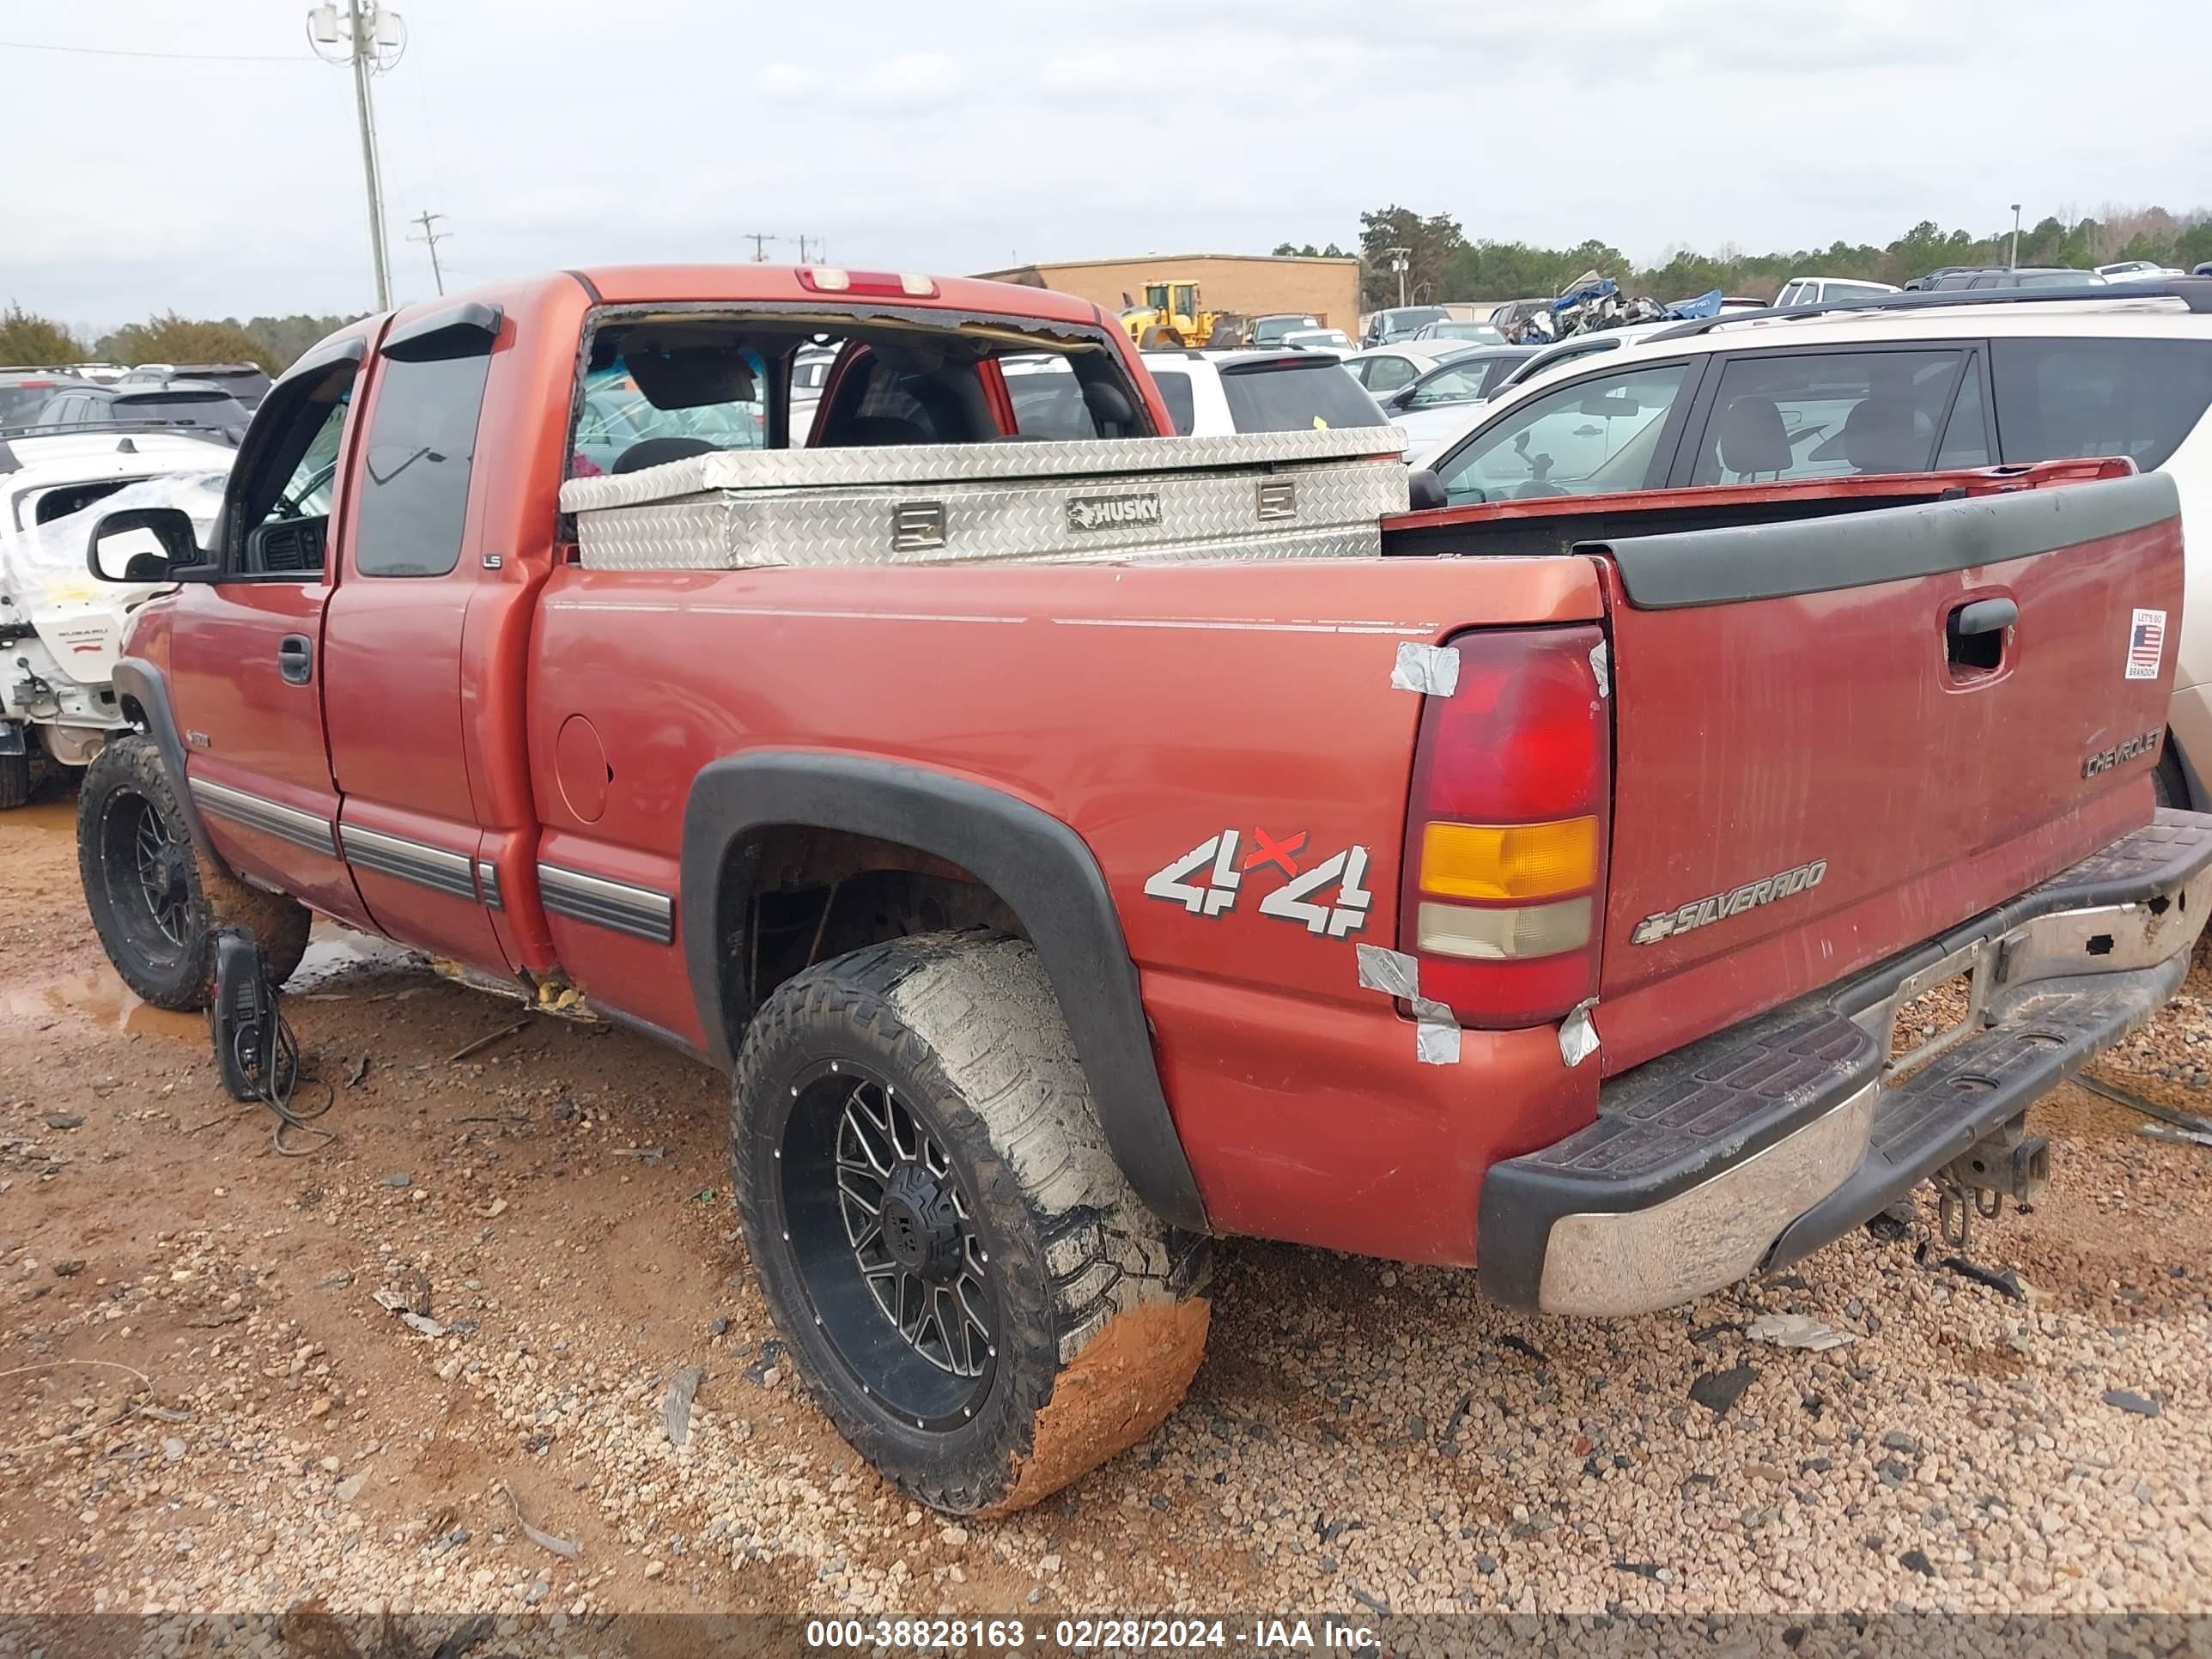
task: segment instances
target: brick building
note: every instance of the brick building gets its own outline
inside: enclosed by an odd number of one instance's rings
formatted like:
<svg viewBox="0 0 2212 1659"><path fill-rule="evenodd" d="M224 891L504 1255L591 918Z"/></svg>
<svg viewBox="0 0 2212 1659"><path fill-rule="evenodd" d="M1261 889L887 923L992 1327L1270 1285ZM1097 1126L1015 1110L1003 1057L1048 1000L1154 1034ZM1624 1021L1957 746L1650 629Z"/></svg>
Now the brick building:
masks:
<svg viewBox="0 0 2212 1659"><path fill-rule="evenodd" d="M1358 336L1359 264L1356 258L1200 253L1027 264L977 274L983 278L1050 289L1091 300L1111 313L1128 303L1141 304L1147 283L1196 281L1206 307L1252 316L1280 312L1307 312L1325 324Z"/></svg>

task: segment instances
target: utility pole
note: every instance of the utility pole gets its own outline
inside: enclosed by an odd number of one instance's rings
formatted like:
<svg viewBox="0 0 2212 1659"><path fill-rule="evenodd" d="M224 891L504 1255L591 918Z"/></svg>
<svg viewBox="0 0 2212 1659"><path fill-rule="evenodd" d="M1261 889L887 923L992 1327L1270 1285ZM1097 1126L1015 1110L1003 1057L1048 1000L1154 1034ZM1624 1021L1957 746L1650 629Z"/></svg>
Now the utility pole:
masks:
<svg viewBox="0 0 2212 1659"><path fill-rule="evenodd" d="M378 309L392 307L389 258L370 82L374 75L390 71L404 55L406 41L405 26L399 14L367 0L350 0L344 13L334 3L319 4L307 13L308 35L319 58L352 69L368 210L370 242Z"/></svg>
<svg viewBox="0 0 2212 1659"><path fill-rule="evenodd" d="M408 240L426 245L433 270L437 293L441 296L443 293L441 271L436 251L437 242L453 236L453 233L437 232L434 228L434 222L441 220L448 216L427 210L412 222L422 226L422 235L409 235Z"/></svg>
<svg viewBox="0 0 2212 1659"><path fill-rule="evenodd" d="M768 243L780 241L784 239L773 234L763 233L746 233L742 234L755 245L753 261L757 263L765 263L767 259L765 247Z"/></svg>
<svg viewBox="0 0 2212 1659"><path fill-rule="evenodd" d="M2021 204L2016 203L2010 205L2014 216L2014 222L2012 232L2008 270L2016 270L2019 237L2020 233Z"/></svg>
<svg viewBox="0 0 2212 1659"><path fill-rule="evenodd" d="M1407 273L1410 266L1411 248L1403 246L1392 246L1384 250L1390 261L1390 268L1398 275L1399 306L1402 308L1407 304Z"/></svg>

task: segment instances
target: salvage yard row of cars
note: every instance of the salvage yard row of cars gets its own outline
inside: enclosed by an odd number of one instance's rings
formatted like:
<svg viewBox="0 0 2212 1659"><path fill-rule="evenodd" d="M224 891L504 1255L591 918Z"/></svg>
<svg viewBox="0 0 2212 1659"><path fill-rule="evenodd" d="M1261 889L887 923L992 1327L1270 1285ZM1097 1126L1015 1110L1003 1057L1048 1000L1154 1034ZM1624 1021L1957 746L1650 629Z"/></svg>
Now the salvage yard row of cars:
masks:
<svg viewBox="0 0 2212 1659"><path fill-rule="evenodd" d="M2212 283L1893 295L1668 322L1540 365L1485 339L1407 339L1353 360L1285 337L1233 353L1146 350L1095 305L1043 289L908 274L744 265L567 271L364 319L322 342L269 387L237 448L172 430L116 430L74 487L46 433L6 438L7 545L113 599L52 592L10 635L19 671L70 674L60 615L107 603L104 727L76 750L11 702L24 747L81 763L80 866L101 944L134 992L164 1008L206 1006L223 938L244 928L278 981L300 963L313 915L398 939L485 990L629 1024L729 1073L733 1196L763 1293L811 1396L877 1469L941 1511L992 1516L1030 1504L1151 1431L1189 1383L1208 1332L1208 1237L1243 1234L1469 1270L1508 1304L1597 1316L1668 1307L1822 1249L1929 1180L1984 1212L2039 1191L2049 1161L2027 1109L2175 993L2212 902L2203 678L2184 608L2184 514L2206 513ZM1413 445L1376 402L1462 365L1484 398ZM1923 994L1966 981L1967 1017L1937 1031ZM150 439L201 451L149 479Z"/></svg>

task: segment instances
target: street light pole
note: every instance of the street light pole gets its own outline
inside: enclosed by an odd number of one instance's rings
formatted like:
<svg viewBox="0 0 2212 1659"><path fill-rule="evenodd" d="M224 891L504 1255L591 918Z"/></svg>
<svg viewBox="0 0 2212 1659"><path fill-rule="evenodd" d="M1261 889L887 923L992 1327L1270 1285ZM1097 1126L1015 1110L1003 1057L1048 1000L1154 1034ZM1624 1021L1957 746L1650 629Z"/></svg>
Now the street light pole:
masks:
<svg viewBox="0 0 2212 1659"><path fill-rule="evenodd" d="M2010 205L2014 216L2014 222L2012 231L2008 270L2017 270L2018 238L2020 234L2021 204L2015 203Z"/></svg>
<svg viewBox="0 0 2212 1659"><path fill-rule="evenodd" d="M392 304L384 204L370 82L373 75L394 68L405 49L404 23L398 13L378 6L374 0L350 0L343 15L332 3L317 6L307 14L310 42L327 62L347 64L352 70L368 212L370 246L378 310L389 310ZM333 56L324 48L340 48L342 55Z"/></svg>

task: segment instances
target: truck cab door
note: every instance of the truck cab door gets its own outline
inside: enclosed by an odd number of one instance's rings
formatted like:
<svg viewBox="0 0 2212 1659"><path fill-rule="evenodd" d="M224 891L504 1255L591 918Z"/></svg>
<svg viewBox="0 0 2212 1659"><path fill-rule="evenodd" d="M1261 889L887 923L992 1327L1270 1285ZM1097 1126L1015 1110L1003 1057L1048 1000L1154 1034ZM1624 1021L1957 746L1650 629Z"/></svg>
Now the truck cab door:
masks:
<svg viewBox="0 0 2212 1659"><path fill-rule="evenodd" d="M240 874L274 884L333 915L365 922L361 899L337 854L337 798L325 751L320 657L322 625L334 573L327 553L345 509L343 459L354 438L354 390L368 339L357 333L319 349L289 371L267 393L236 458L214 536L218 578L183 586L177 595L168 665L191 793L215 847Z"/></svg>
<svg viewBox="0 0 2212 1659"><path fill-rule="evenodd" d="M493 927L487 902L498 888L481 873L485 837L471 776L471 722L482 718L465 689L464 643L472 602L487 597L503 558L477 546L482 492L473 488L478 426L502 328L511 341L514 331L496 307L464 301L395 323L381 345L365 395L352 512L339 548L340 578L324 623L324 696L331 773L342 797L337 848L377 927L404 942L504 976L510 964Z"/></svg>

